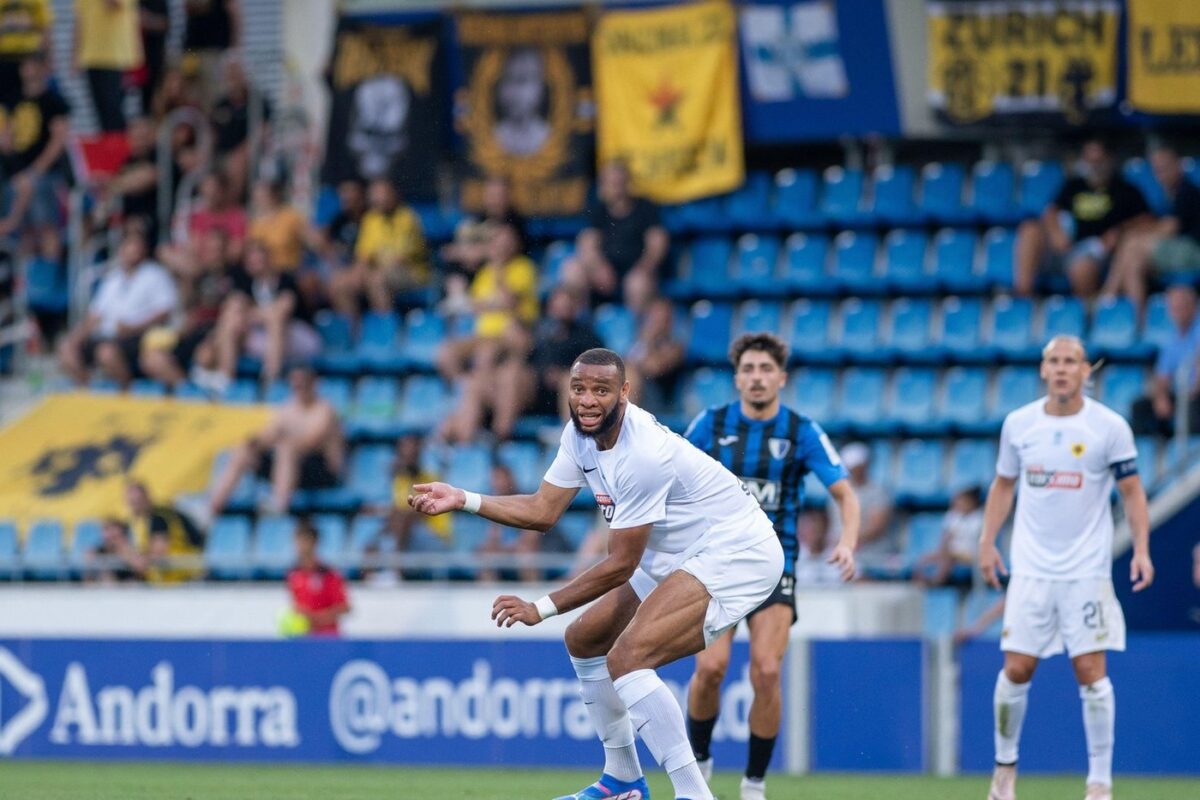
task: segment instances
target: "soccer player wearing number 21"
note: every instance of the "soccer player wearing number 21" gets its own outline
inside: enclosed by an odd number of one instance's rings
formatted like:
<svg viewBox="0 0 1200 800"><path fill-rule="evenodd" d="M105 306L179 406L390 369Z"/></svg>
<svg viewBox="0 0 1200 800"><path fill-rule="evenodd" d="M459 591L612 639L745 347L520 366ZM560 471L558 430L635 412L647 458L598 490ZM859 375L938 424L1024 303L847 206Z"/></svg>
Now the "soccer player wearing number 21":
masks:
<svg viewBox="0 0 1200 800"><path fill-rule="evenodd" d="M571 368L568 393L571 422L564 428L558 453L536 494L487 498L443 483L417 485L409 502L416 511L432 515L460 509L515 528L547 530L557 522L581 487L589 486L610 528L608 557L560 589L532 603L507 594L496 599L491 616L500 626L535 625L551 616L597 601L567 627L566 645L581 686L581 694L606 751L605 767L599 781L564 800L645 800L650 796L634 745L635 729L672 781L676 798L711 800L712 795L695 761L677 700L653 670L705 648L767 599L778 585L784 566L783 550L770 521L732 473L628 401L629 388L622 359L610 350L594 349L582 353ZM852 554L842 551L838 560L852 563Z"/></svg>
<svg viewBox="0 0 1200 800"><path fill-rule="evenodd" d="M750 635L750 679L755 693L749 712L749 743L747 765L740 789L741 800L762 800L765 796L765 777L781 722L782 702L780 676L790 628L796 620L794 567L798 549L796 525L803 499L805 473L812 471L827 487L843 518L841 545L851 553L856 546L859 526L859 504L839 455L817 423L780 404L780 392L786 383L787 343L768 333L747 333L733 342L730 351L739 401L703 411L690 425L685 437L737 474L772 520L785 552L784 572L777 590L745 618ZM688 729L694 752L705 777L710 779L713 765L710 746L720 704L720 687L727 670L733 634L732 629L696 657L696 670L688 690ZM853 569L842 578L853 578Z"/></svg>
<svg viewBox="0 0 1200 800"><path fill-rule="evenodd" d="M1073 336L1056 336L1044 347L1040 373L1048 388L1048 395L1007 415L1002 428L995 479L988 495L979 555L983 578L999 589L999 574L1008 574L994 542L1012 507L1015 484L1020 481L1011 545L1012 577L1008 585L1001 644L1006 657L994 690L996 764L988 800L1014 800L1018 746L1030 683L1039 659L1061 653L1065 645L1079 685L1088 755L1087 800L1111 800L1115 707L1114 689L1106 674L1106 650L1125 650L1125 622L1111 582L1114 523L1109 502L1114 482L1123 499L1133 541L1131 576L1134 592L1148 587L1155 576L1149 553L1149 521L1146 496L1137 473L1135 444L1129 424L1116 413L1082 393L1091 371L1082 341Z"/></svg>

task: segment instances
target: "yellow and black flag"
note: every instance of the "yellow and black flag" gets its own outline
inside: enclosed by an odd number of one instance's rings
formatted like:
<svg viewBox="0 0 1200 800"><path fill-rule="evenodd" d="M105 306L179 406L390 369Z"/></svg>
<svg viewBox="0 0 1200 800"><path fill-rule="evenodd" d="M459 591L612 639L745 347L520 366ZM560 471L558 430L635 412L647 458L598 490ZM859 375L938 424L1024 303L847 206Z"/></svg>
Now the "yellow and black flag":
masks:
<svg viewBox="0 0 1200 800"><path fill-rule="evenodd" d="M637 192L661 203L676 203L736 189L744 180L743 144L737 80L736 19L732 4L723 1L698 3L660 9L609 12L602 15L593 38L593 61L598 104L598 162L620 159L629 165Z"/></svg>

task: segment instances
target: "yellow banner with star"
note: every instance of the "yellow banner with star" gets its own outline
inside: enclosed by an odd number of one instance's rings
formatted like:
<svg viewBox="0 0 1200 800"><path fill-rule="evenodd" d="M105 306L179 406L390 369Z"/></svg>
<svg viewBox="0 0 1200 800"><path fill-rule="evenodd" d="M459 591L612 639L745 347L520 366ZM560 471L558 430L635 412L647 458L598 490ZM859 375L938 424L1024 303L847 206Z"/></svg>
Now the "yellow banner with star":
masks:
<svg viewBox="0 0 1200 800"><path fill-rule="evenodd" d="M0 519L15 519L22 528L37 518L61 519L68 528L79 520L124 514L123 487L128 477L144 481L154 502L168 502L177 494L202 490L206 486L214 458L219 451L242 441L265 425L270 414L266 406L231 406L171 400L76 394L52 396L31 412L0 432Z"/></svg>
<svg viewBox="0 0 1200 800"><path fill-rule="evenodd" d="M737 18L729 2L703 2L662 9L607 12L602 15L592 38L593 78L598 107L597 150L600 164L619 158L629 166L637 193L662 203L676 203L736 189L744 180L743 144L738 94L735 40Z"/></svg>

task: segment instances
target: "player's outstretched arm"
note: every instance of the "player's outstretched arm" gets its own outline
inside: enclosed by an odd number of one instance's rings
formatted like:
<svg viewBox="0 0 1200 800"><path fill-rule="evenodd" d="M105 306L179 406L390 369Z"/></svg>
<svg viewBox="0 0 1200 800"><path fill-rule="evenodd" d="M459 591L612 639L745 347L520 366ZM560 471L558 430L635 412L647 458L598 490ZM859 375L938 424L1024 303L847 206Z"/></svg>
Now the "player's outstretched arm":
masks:
<svg viewBox="0 0 1200 800"><path fill-rule="evenodd" d="M1015 491L1015 478L997 475L990 487L985 506L983 531L980 538L979 553L980 568L985 581L995 589L1001 588L999 576L1008 574L1002 558L996 546L996 539L1012 508Z"/></svg>
<svg viewBox="0 0 1200 800"><path fill-rule="evenodd" d="M838 565L843 582L854 578L856 570L854 555L858 542L861 517L859 501L848 479L841 479L829 486L828 491L838 505L842 524L842 531L840 539L829 558L829 563Z"/></svg>
<svg viewBox="0 0 1200 800"><path fill-rule="evenodd" d="M639 564L648 541L652 525L648 525L610 531L608 556L599 563L577 576L566 585L536 603L531 603L518 597L506 595L496 599L491 616L498 626L510 627L518 621L531 627L551 615L572 610L588 603L629 581ZM543 610L543 604L550 604Z"/></svg>
<svg viewBox="0 0 1200 800"><path fill-rule="evenodd" d="M1150 533L1149 524L1148 503L1143 484L1136 473L1117 481L1117 487L1122 496L1127 520L1129 525L1133 542L1133 552L1130 577L1135 592L1140 591L1151 585L1155 574L1149 551L1149 541Z"/></svg>
<svg viewBox="0 0 1200 800"><path fill-rule="evenodd" d="M483 496L470 493L480 504L473 512L498 524L525 530L546 531L558 521L578 492L578 488L563 488L543 481L534 495ZM431 516L467 508L468 492L445 483L416 484L408 499L409 505L416 511Z"/></svg>

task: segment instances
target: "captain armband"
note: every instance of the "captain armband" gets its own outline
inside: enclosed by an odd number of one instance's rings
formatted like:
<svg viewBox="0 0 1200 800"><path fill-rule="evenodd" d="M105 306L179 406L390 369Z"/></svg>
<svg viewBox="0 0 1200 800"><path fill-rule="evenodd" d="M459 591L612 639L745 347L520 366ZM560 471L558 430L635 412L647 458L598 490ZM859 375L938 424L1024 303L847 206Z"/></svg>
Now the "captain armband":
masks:
<svg viewBox="0 0 1200 800"><path fill-rule="evenodd" d="M1136 459L1129 459L1113 463L1110 467L1116 480L1120 480L1138 473L1137 463Z"/></svg>

